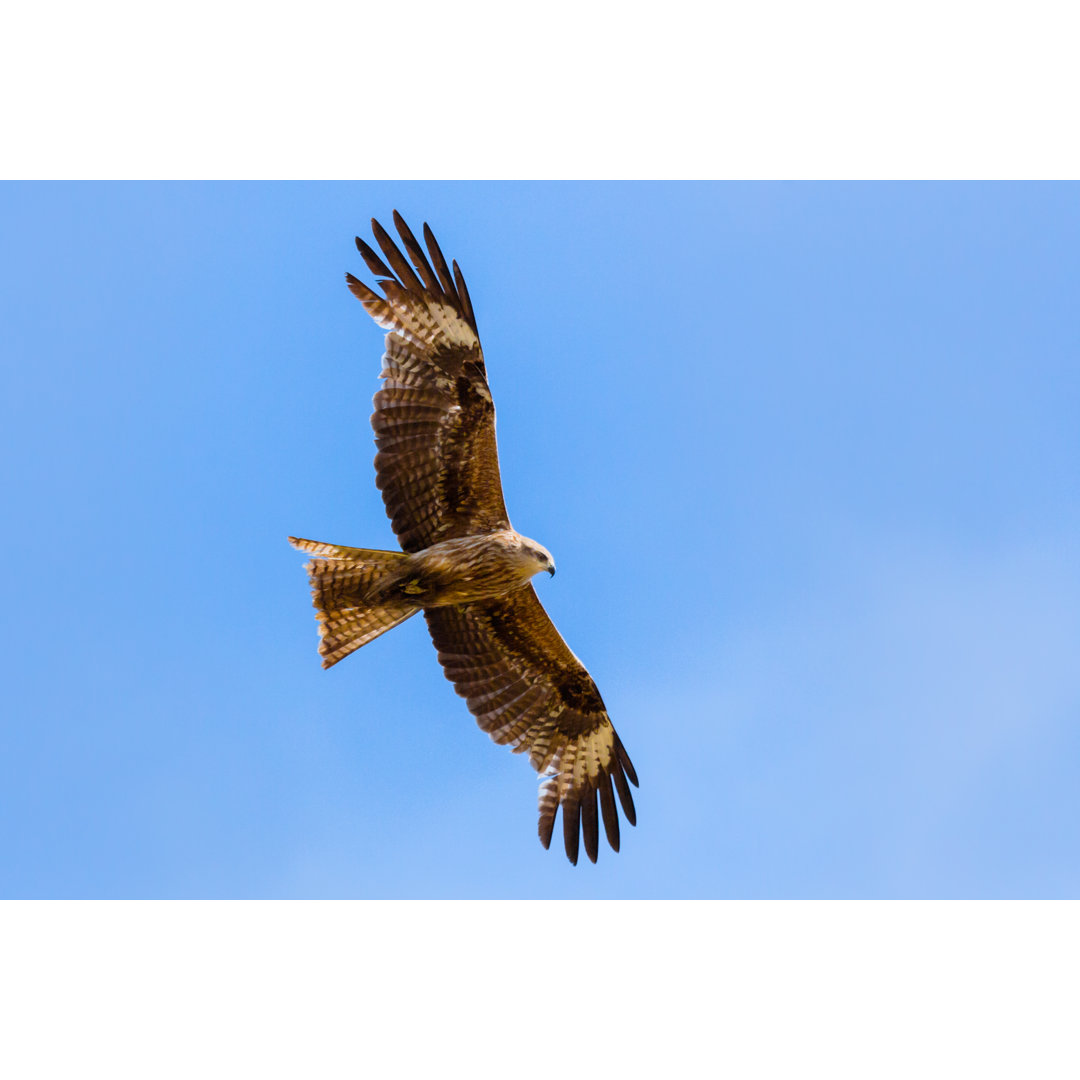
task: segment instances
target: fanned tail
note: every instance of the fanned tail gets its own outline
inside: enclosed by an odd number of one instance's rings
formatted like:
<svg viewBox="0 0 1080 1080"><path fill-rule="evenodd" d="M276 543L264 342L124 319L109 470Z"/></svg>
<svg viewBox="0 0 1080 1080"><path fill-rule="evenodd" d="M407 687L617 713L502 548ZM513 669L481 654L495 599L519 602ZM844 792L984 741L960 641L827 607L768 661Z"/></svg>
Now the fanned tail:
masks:
<svg viewBox="0 0 1080 1080"><path fill-rule="evenodd" d="M415 614L421 608L400 598L376 595L402 570L402 562L408 558L404 553L339 546L289 536L289 541L294 547L316 557L306 564L319 624L319 650L324 668L329 668L354 651Z"/></svg>

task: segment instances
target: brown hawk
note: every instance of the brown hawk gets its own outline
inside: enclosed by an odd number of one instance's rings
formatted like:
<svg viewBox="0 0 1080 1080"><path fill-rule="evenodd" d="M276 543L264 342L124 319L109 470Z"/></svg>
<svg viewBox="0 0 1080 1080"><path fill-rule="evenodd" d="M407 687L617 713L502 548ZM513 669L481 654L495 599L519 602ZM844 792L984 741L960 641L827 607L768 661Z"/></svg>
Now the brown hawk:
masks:
<svg viewBox="0 0 1080 1080"><path fill-rule="evenodd" d="M495 413L469 294L456 261L451 272L427 223L423 233L430 261L397 211L393 218L409 259L374 218L371 226L386 263L359 237L355 243L385 296L347 274L348 287L386 333L381 379L371 420L376 437L375 478L402 549L401 553L339 546L290 537L292 545L315 557L307 564L318 620L325 668L422 610L446 675L492 740L523 753L542 777L539 800L539 839L548 848L557 812L561 807L566 854L576 864L581 834L589 860L597 859L600 816L611 847L618 852L620 839L615 793L630 824L637 822L629 783L638 784L633 766L610 721L594 681L552 624L529 581L538 571L556 572L550 552L511 528L504 502L496 450Z"/></svg>

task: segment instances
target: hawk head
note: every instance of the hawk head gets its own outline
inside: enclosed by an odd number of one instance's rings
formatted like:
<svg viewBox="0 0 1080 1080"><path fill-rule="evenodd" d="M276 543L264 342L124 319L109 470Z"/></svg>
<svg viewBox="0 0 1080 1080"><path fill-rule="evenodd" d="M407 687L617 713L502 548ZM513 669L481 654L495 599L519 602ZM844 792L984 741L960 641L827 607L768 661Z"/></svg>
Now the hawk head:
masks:
<svg viewBox="0 0 1080 1080"><path fill-rule="evenodd" d="M523 544L523 550L526 555L536 566L534 574L543 571L547 571L549 575L554 576L556 569L554 560L549 551L537 542L530 540L525 540Z"/></svg>

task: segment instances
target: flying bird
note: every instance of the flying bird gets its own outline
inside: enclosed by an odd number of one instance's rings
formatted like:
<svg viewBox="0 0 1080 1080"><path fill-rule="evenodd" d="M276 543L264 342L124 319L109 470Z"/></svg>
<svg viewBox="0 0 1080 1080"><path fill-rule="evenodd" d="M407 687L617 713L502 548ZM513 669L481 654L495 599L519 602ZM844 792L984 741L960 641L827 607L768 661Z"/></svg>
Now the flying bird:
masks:
<svg viewBox="0 0 1080 1080"><path fill-rule="evenodd" d="M548 549L512 529L505 506L497 456L494 407L470 296L456 260L451 271L429 227L423 226L426 254L397 210L393 218L408 259L374 218L370 224L385 261L358 236L355 243L384 296L347 273L347 286L386 333L381 379L371 419L376 438L375 477L401 552L348 547L290 537L291 544L314 557L307 565L318 620L323 668L327 668L422 610L444 672L485 732L516 753L525 753L541 777L538 836L547 849L561 808L565 853L576 864L581 836L590 861L597 860L600 817L610 846L618 852L621 838L615 794L630 825L637 823L629 783L638 784L635 770L611 722L595 682L556 629L537 597L530 578L544 570L554 576L556 566Z"/></svg>

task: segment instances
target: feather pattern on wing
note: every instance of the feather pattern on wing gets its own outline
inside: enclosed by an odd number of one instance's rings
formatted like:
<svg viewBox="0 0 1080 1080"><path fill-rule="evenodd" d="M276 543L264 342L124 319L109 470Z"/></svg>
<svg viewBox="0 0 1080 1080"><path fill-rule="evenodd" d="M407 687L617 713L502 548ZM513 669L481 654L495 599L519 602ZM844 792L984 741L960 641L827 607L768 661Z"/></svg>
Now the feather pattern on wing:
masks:
<svg viewBox="0 0 1080 1080"><path fill-rule="evenodd" d="M501 599L463 606L426 609L424 613L444 671L483 729L497 743L510 746L515 753L527 752L534 769L544 774L539 801L539 835L545 847L549 845L558 808L563 810L564 843L570 862L577 862L580 834L589 858L596 862L599 833L597 799L609 844L618 852L620 841L613 786L628 821L634 825L636 816L628 782L638 785L635 770L611 723L595 683L562 638L542 606L531 584Z"/></svg>
<svg viewBox="0 0 1080 1080"><path fill-rule="evenodd" d="M371 421L376 435L376 481L400 544L406 552L416 552L440 541L509 527L499 472L495 434L495 414L471 304L457 263L452 274L428 226L423 229L430 261L397 211L393 218L415 272L386 231L374 219L371 225L385 261L357 237L357 246L385 295L381 297L353 276L346 275L349 286L375 320L387 330L381 376L385 382L375 396Z"/></svg>

